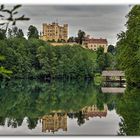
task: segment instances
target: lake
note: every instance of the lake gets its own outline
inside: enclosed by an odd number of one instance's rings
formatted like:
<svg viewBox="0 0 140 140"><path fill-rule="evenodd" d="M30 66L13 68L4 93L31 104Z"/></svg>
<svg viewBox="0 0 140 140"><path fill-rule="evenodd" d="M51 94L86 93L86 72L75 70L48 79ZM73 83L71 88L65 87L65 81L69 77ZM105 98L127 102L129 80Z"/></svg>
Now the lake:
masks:
<svg viewBox="0 0 140 140"><path fill-rule="evenodd" d="M34 80L16 80L5 83L1 83L0 94L0 135L139 135L140 133L140 94L140 90L136 88L132 88L130 87L123 90L119 90L122 92L109 92L110 90L104 93L103 88L109 88L107 87L103 87L100 85L95 85L93 81L62 81L58 80L50 82L45 82L45 83ZM111 86L111 90L113 87L118 89L123 87L115 86Z"/></svg>

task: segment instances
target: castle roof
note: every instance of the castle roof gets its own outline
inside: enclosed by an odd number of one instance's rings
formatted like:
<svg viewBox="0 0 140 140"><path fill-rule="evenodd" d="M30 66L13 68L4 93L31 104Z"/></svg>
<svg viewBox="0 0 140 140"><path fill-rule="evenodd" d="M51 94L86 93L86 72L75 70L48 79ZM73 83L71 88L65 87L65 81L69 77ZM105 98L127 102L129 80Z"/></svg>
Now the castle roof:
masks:
<svg viewBox="0 0 140 140"><path fill-rule="evenodd" d="M101 39L103 38L98 39L90 38L92 39L86 38L85 41L86 43L90 43L103 44L107 44L107 39Z"/></svg>

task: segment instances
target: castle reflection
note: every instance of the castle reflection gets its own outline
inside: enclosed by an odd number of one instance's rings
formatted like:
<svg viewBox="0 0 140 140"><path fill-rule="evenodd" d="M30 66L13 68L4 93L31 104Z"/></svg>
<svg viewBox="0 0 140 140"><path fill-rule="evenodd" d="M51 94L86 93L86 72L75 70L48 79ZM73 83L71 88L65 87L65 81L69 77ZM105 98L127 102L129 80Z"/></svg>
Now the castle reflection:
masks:
<svg viewBox="0 0 140 140"><path fill-rule="evenodd" d="M66 114L58 113L51 113L53 114L46 115L42 117L42 132L48 132L46 131L51 132L55 132L59 130L60 129L64 130L62 131L67 131L67 114L65 113Z"/></svg>
<svg viewBox="0 0 140 140"><path fill-rule="evenodd" d="M107 105L104 105L104 109L103 110L99 110L96 105L92 105L92 106L85 107L82 109L82 113L84 114L86 120L89 120L89 117L93 117L91 118L96 117L101 117L99 118L103 117L106 117L108 108L107 109Z"/></svg>
<svg viewBox="0 0 140 140"><path fill-rule="evenodd" d="M67 131L67 117L69 113L59 112L61 111L53 113L52 113L48 115L44 115L42 118L42 132L54 132L52 133L56 132L61 129L64 131ZM78 111L83 113L80 115L84 116L84 119L89 120L90 116L91 118L96 117L106 117L107 115L107 109L108 111L107 105L104 105L104 106L103 110L99 110L96 105L91 105L93 106L87 106L81 109L82 110ZM71 112L74 116L77 112L73 112L73 113Z"/></svg>

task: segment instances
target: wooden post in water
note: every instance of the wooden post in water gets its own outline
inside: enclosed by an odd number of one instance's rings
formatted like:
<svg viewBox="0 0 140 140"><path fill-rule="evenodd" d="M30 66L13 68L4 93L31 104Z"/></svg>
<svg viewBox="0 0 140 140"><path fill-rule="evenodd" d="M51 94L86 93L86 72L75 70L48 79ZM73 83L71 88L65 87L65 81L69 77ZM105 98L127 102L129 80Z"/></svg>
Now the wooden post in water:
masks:
<svg viewBox="0 0 140 140"><path fill-rule="evenodd" d="M120 75L120 81L122 81L122 77Z"/></svg>

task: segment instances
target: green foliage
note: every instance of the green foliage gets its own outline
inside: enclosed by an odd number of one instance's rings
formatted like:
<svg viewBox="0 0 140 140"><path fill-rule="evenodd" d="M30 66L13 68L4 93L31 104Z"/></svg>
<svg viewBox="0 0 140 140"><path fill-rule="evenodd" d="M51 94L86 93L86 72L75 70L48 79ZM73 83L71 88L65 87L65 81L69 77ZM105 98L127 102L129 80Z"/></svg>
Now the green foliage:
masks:
<svg viewBox="0 0 140 140"><path fill-rule="evenodd" d="M9 27L8 32L8 38L23 38L24 37L24 33L23 33L22 29L18 29L18 27L16 25L14 28L13 26L11 30Z"/></svg>
<svg viewBox="0 0 140 140"><path fill-rule="evenodd" d="M115 51L115 47L113 45L109 45L107 51L108 52L112 53L112 55Z"/></svg>
<svg viewBox="0 0 140 140"><path fill-rule="evenodd" d="M6 34L4 29L0 29L0 40L2 40L6 38Z"/></svg>
<svg viewBox="0 0 140 140"><path fill-rule="evenodd" d="M90 82L80 81L81 82L73 81L68 82L64 81L54 81L51 83L42 83L35 81L27 81L17 80L19 81L14 81L7 83L9 87L1 88L0 97L1 102L0 103L0 118L7 118L12 123L13 121L17 124L21 125L24 118L25 117L29 118L28 119L27 123L29 124L28 128L33 129L36 125L35 120L37 120L45 115L50 113L53 111L61 110L63 112L77 112L84 107L87 106L91 105L96 104L96 94L98 93L98 89L94 88L93 83ZM3 119L1 121L0 119L0 124L2 124ZM16 127L19 125L14 125ZM21 123L17 123L17 122L21 122ZM11 124L9 123L9 125L13 125ZM16 121L19 120L21 121Z"/></svg>
<svg viewBox="0 0 140 140"><path fill-rule="evenodd" d="M33 38L39 39L37 38L39 38L39 34L37 28L35 26L31 25L30 25L28 29L28 35L27 33L28 39Z"/></svg>
<svg viewBox="0 0 140 140"><path fill-rule="evenodd" d="M102 81L102 77L100 73L95 73L95 75L94 79L95 85L101 85Z"/></svg>
<svg viewBox="0 0 140 140"><path fill-rule="evenodd" d="M78 43L81 44L82 44L83 41L85 37L85 32L81 30L79 30L78 32L78 36L77 40L78 38Z"/></svg>
<svg viewBox="0 0 140 140"><path fill-rule="evenodd" d="M12 71L8 70L6 70L2 65L0 68L0 75L4 76L5 77L9 78L9 77L12 73Z"/></svg>
<svg viewBox="0 0 140 140"><path fill-rule="evenodd" d="M93 56L96 54L89 51L87 51L80 47L75 45L76 46L61 46L57 47L47 46L42 47L44 46L39 47L37 57L38 55L38 57L42 71L42 75L44 73L47 78L47 76L51 77L68 78L93 77L94 75L95 67L94 58L97 59L94 57L91 58L91 54Z"/></svg>
<svg viewBox="0 0 140 140"><path fill-rule="evenodd" d="M5 60L5 56L0 55L0 61L4 61Z"/></svg>
<svg viewBox="0 0 140 140"><path fill-rule="evenodd" d="M57 47L51 46L45 42L44 41L32 38L28 40L24 39L26 38L19 38L17 37L13 38L9 38L6 40L0 40L1 46L0 45L1 54L6 57L6 61L2 61L2 66L11 70L12 70L13 74L12 73L12 78L38 78L45 79L45 80L49 78L84 78L86 77L93 78L96 70L96 53L90 50L86 50L81 47L76 45L72 46L67 45L65 46L61 46Z"/></svg>
<svg viewBox="0 0 140 140"><path fill-rule="evenodd" d="M6 40L7 42L6 38L6 34L8 29L9 24L12 23L12 25L16 25L16 22L19 21L25 21L30 19L28 18L26 18L25 15L23 15L19 17L15 16L16 14L17 16L18 12L17 10L23 5L16 5L14 6L10 9L5 8L5 5L0 5L0 18L1 22L3 19L3 23L0 23L0 25L2 28L0 30L0 40L5 40L2 42L0 43L2 43L0 47L0 52L2 48L3 51L5 46L6 47L9 44L5 42ZM20 38L24 36L22 29L17 29L19 28L15 27L14 26L13 31L9 29L8 34L10 38L12 35L12 31L14 35L14 37ZM1 63L0 68L0 76L5 77L8 77L9 79L9 75L12 74L12 71L5 69L5 68ZM9 70L9 66L7 64L7 66ZM7 52L3 53L6 54L6 53ZM1 57L1 53L0 55ZM5 13L7 14L4 14ZM3 29L4 28L6 29ZM6 49L7 51L7 48ZM9 50L10 52L10 49ZM8 57L9 59L9 56ZM1 77L0 78L2 79Z"/></svg>
<svg viewBox="0 0 140 140"><path fill-rule="evenodd" d="M66 41L69 42L75 42L81 45L82 45L83 40L84 41L86 33L84 31L80 30L78 30L77 37L68 37L70 38Z"/></svg>
<svg viewBox="0 0 140 140"><path fill-rule="evenodd" d="M140 68L140 59L139 55L140 43L140 33L139 35L140 29L140 7L139 5L135 5L131 10L127 16L128 20L126 24L127 28L126 32L123 32L120 34L118 36L119 41L117 43L117 67L120 69L125 71L126 78L128 83L131 84L136 84L140 83L140 76L139 72Z"/></svg>
<svg viewBox="0 0 140 140"><path fill-rule="evenodd" d="M104 53L104 49L101 47L97 49L97 60L98 70L101 71L105 69L106 65L105 60L106 62L105 54Z"/></svg>
<svg viewBox="0 0 140 140"><path fill-rule="evenodd" d="M120 128L118 134L121 135L138 136L140 135L140 108L139 110L140 104L140 89L136 88L134 88L128 87L125 92L123 97L119 101L117 107L117 111L122 117L121 122L119 124Z"/></svg>
<svg viewBox="0 0 140 140"><path fill-rule="evenodd" d="M5 125L6 128L5 120L8 120L8 126L11 126L15 128L22 125L22 123L25 117L27 118L27 124L29 129L32 129L36 127L38 120L42 118L45 115L53 113L51 112L56 112L67 113L67 114L71 119L72 117L77 118L77 121L78 125L82 125L86 121L85 116L81 113L82 108L94 105L98 105L98 106L102 111L103 109L103 104L108 103L112 104L111 103L116 100L115 95L113 96L108 95L108 98L106 98L106 94L100 93L99 87L95 87L93 81L77 80L72 80L70 81L66 80L62 81L62 80L53 81L50 83L44 82L46 83L39 82L36 80L33 81L29 80L12 80L14 81L4 82L1 84L0 93L0 125ZM4 86L7 85L9 86Z"/></svg>
<svg viewBox="0 0 140 140"><path fill-rule="evenodd" d="M5 61L5 56L1 55L0 56L0 78L1 76L4 77L10 78L9 77L12 73L12 71L5 69L2 65L1 67L1 62L4 61Z"/></svg>
<svg viewBox="0 0 140 140"><path fill-rule="evenodd" d="M59 41L59 38L57 42L62 43L67 42L65 40L61 39Z"/></svg>
<svg viewBox="0 0 140 140"><path fill-rule="evenodd" d="M104 50L101 46L99 49L98 47L96 54L97 52L97 61L96 59L97 65L97 69L100 73L102 70L111 70L116 69L116 55L109 52L105 53L104 54Z"/></svg>

